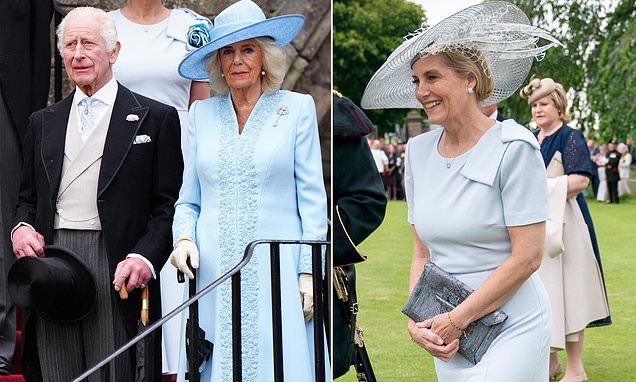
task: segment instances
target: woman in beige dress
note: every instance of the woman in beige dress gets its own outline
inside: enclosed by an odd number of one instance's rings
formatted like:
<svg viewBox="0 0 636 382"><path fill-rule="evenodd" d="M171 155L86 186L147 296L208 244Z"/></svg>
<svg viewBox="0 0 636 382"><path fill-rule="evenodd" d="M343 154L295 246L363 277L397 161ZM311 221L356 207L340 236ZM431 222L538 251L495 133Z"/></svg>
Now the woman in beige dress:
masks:
<svg viewBox="0 0 636 382"><path fill-rule="evenodd" d="M582 191L586 189L592 176L596 170L592 162L582 133L568 126L567 101L563 87L549 78L533 78L528 85L521 90L520 95L531 105L532 117L539 128L535 133L541 147L541 152L547 169L550 216L546 225L546 245L539 273L550 297L553 318L550 363L550 378L557 379L562 370L556 351L565 349L567 354L567 370L561 382L575 382L587 380L582 360L584 327L610 324L609 309L604 286L601 264L593 224Z"/></svg>
<svg viewBox="0 0 636 382"><path fill-rule="evenodd" d="M627 145L623 143L619 143L617 147L617 151L621 154L621 158L619 164L619 171L620 179L618 185L619 198L625 195L631 195L631 192L629 184L630 172L630 168L632 160L632 156L627 149Z"/></svg>

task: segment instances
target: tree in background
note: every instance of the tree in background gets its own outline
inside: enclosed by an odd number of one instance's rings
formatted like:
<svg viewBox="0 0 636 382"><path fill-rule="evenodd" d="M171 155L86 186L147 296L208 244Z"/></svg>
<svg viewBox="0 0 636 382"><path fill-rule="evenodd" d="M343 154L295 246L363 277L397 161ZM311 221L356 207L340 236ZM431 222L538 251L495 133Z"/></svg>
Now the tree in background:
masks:
<svg viewBox="0 0 636 382"><path fill-rule="evenodd" d="M592 53L598 44L605 18L602 16L607 10L600 0L580 0L576 2L565 0L514 0L513 2L527 14L532 25L538 26L548 31L566 46L549 50L544 59L534 63L530 73L542 78L549 77L562 84L568 93L570 113L580 129L587 133L591 131L595 123L595 117L590 109L586 94L588 88L590 67L594 67L596 59ZM513 96L500 105L505 115L527 125L531 119L530 109L526 102L517 96Z"/></svg>
<svg viewBox="0 0 636 382"><path fill-rule="evenodd" d="M600 129L600 135L604 140L617 139L625 143L626 138L634 135L634 126L636 122L636 39L636 4L631 0L622 0L613 13L609 14L607 27L594 54L596 58L596 66L592 67L590 73L590 82L588 96L591 108L598 114Z"/></svg>
<svg viewBox="0 0 636 382"><path fill-rule="evenodd" d="M421 23L425 20L424 11L419 5L402 0L334 0L333 6L334 53L333 64L333 86L356 103L360 103L361 97L368 82L377 69L382 65L388 56L403 40L403 36L420 27ZM406 113L404 109L392 110L367 110L368 115L377 126L379 134L393 130L394 123L402 124Z"/></svg>
<svg viewBox="0 0 636 382"><path fill-rule="evenodd" d="M636 67L634 50L636 43L635 5L632 0L621 0L616 9L612 9L615 3L601 0L584 0L575 2L566 0L513 0L529 17L532 24L548 30L566 46L550 50L542 61L534 63L531 73L541 77L550 77L564 85L570 100L570 113L576 121L577 125L588 137L603 140L617 139L623 141L629 136L634 134L634 122L636 118L636 104L633 100L636 89ZM529 106L519 97L514 96L499 105L503 114L527 125L531 118Z"/></svg>
<svg viewBox="0 0 636 382"><path fill-rule="evenodd" d="M511 0L527 14L532 24L547 30L564 44L564 48L551 49L542 61L535 62L530 73L542 77L551 77L566 88L570 102L569 111L578 127L589 137L603 140L616 139L623 141L629 136L636 136L636 36L636 6L633 0L621 0L614 10L617 0ZM403 40L402 36L418 28L425 19L424 11L417 5L403 0L334 0L333 10L334 32L333 86L358 103L369 79L391 53ZM528 126L531 119L530 107L519 97L514 95L499 105L502 114ZM405 109L372 111L368 113L381 133L392 131L395 124L404 124Z"/></svg>

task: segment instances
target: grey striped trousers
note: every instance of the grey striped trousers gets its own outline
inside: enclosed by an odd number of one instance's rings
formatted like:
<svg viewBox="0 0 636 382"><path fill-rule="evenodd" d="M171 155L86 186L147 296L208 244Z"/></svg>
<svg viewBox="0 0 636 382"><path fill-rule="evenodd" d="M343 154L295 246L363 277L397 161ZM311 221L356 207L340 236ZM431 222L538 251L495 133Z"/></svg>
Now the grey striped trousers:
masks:
<svg viewBox="0 0 636 382"><path fill-rule="evenodd" d="M71 250L84 260L93 273L97 288L97 299L95 307L89 315L79 322L69 324L52 322L37 317L36 327L37 345L44 382L64 382L72 380L123 345L128 339L124 325L124 321L119 308L118 297L112 286L112 276L110 273L102 231L55 230L54 244ZM112 362L110 370L106 367L92 375L87 381L112 382L125 382L134 380L134 346L132 350L121 355Z"/></svg>

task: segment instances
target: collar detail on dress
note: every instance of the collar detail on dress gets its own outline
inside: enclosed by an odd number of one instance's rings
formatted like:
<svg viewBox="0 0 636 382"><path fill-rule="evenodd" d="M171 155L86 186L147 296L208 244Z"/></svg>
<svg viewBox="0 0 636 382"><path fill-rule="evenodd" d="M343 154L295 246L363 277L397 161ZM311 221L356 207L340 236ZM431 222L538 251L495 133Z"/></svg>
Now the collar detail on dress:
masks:
<svg viewBox="0 0 636 382"><path fill-rule="evenodd" d="M473 149L460 173L467 178L486 185L492 186L495 180L499 167L509 143L517 140L526 142L537 150L541 149L540 148L536 139L531 132L511 119L502 122L498 122L485 134L495 134L500 138L481 139Z"/></svg>

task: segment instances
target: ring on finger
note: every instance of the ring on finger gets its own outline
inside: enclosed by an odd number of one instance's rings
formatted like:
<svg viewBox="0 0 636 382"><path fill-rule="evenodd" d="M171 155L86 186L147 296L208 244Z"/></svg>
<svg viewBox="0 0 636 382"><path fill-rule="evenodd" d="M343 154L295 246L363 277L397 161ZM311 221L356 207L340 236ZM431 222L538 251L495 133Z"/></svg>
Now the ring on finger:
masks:
<svg viewBox="0 0 636 382"><path fill-rule="evenodd" d="M141 290L142 289L146 287L146 285L142 283L140 286Z"/></svg>

